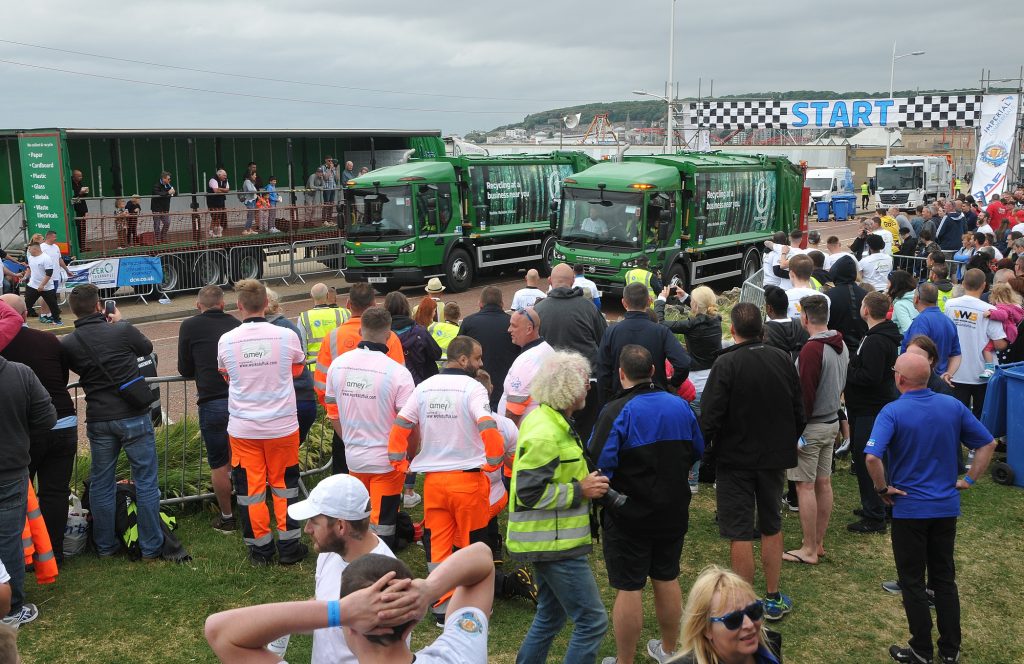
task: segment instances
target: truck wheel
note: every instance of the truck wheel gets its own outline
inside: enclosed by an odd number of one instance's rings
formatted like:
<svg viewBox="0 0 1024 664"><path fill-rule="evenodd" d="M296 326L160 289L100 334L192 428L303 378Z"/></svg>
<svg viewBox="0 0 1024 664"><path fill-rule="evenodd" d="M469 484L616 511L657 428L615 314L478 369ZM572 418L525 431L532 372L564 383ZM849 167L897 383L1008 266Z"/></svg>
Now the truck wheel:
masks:
<svg viewBox="0 0 1024 664"><path fill-rule="evenodd" d="M161 263L163 274L163 279L159 285L158 290L164 293L181 289L185 287L185 282L186 272L183 262L176 256L170 255L161 256Z"/></svg>
<svg viewBox="0 0 1024 664"><path fill-rule="evenodd" d="M743 258L741 280L745 281L751 278L756 272L762 268L762 253L755 247L750 247Z"/></svg>
<svg viewBox="0 0 1024 664"><path fill-rule="evenodd" d="M263 275L264 265L264 257L262 252L259 248L253 247L236 250L231 254L230 277L231 282L233 283L246 279L261 279Z"/></svg>
<svg viewBox="0 0 1024 664"><path fill-rule="evenodd" d="M557 240L554 235L548 235L543 241L541 249L541 263L539 269L541 276L549 276L553 266L553 256Z"/></svg>
<svg viewBox="0 0 1024 664"><path fill-rule="evenodd" d="M674 263L670 268L663 282L667 286L676 277L682 285L683 289L689 292L690 288L688 281L689 277L689 272L684 264L678 263Z"/></svg>
<svg viewBox="0 0 1024 664"><path fill-rule="evenodd" d="M1003 485L1011 485L1014 483L1015 475L1014 469L1007 463L1001 462L997 462L992 465L991 474L994 482Z"/></svg>
<svg viewBox="0 0 1024 664"><path fill-rule="evenodd" d="M472 284L474 277L474 267L471 259L469 255L464 249L459 248L451 251L445 264L445 273L448 288L454 293L462 292L468 289Z"/></svg>
<svg viewBox="0 0 1024 664"><path fill-rule="evenodd" d="M194 266L194 285L198 288L213 285L221 285L227 282L227 273L224 256L218 252L201 253L197 257Z"/></svg>

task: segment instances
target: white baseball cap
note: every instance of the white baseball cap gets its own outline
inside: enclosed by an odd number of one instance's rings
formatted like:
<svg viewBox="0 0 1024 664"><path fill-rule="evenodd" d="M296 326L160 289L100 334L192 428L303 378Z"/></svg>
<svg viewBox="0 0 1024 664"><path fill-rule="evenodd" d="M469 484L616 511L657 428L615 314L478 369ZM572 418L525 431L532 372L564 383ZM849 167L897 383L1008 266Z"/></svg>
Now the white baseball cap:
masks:
<svg viewBox="0 0 1024 664"><path fill-rule="evenodd" d="M288 506L288 515L297 520L306 520L319 515L350 521L357 521L369 517L371 513L370 495L362 482L349 474L337 474L326 478L314 487L307 499Z"/></svg>

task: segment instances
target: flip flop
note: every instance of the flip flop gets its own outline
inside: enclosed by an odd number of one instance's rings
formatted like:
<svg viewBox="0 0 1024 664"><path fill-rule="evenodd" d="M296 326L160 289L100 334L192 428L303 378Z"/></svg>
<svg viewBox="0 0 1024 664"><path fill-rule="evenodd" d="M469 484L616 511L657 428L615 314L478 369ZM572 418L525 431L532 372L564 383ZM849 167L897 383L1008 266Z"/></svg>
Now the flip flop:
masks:
<svg viewBox="0 0 1024 664"><path fill-rule="evenodd" d="M792 551L785 551L783 554L783 561L803 564L808 565L815 565L818 563L812 563L805 560L796 554Z"/></svg>

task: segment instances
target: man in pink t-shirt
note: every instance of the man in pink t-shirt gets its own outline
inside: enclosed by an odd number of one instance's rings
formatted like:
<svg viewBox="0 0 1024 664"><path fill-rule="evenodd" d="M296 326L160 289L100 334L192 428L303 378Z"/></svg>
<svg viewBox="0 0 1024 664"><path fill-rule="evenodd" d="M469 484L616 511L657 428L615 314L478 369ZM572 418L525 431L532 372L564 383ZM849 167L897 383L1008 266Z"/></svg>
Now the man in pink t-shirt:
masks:
<svg viewBox="0 0 1024 664"><path fill-rule="evenodd" d="M532 400L529 390L532 381L543 362L554 350L540 335L541 323L539 314L531 307L516 311L511 317L509 332L514 344L522 349L520 354L512 364L505 378L503 393L498 405L498 413L511 419L518 427L525 416L534 410L538 404Z"/></svg>
<svg viewBox="0 0 1024 664"><path fill-rule="evenodd" d="M301 525L287 516L287 505L299 499L299 439L293 378L302 372L305 355L298 338L291 330L268 323L264 317L268 302L265 286L256 280L243 280L234 285L243 319L242 325L224 334L218 342L218 369L229 384L228 406L229 416L228 430L234 481L242 527L243 541L248 545L250 562L256 566L272 565L275 547L266 500L266 486L270 484L278 533L278 561L284 565L300 562L307 556L308 548L300 541Z"/></svg>

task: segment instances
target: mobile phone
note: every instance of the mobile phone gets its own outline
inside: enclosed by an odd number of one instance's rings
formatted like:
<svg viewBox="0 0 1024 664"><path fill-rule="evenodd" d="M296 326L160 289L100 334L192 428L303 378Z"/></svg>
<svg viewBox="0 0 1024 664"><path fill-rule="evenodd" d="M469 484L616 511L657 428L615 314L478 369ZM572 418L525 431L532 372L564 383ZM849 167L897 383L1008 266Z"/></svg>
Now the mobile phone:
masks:
<svg viewBox="0 0 1024 664"><path fill-rule="evenodd" d="M105 315L113 315L116 310L116 304L114 300L107 299L104 304L104 311Z"/></svg>

